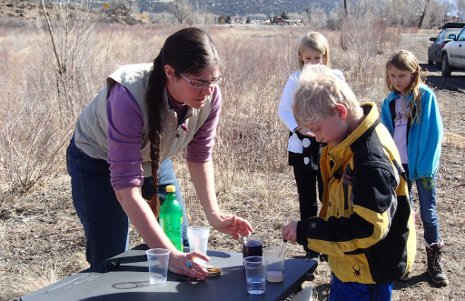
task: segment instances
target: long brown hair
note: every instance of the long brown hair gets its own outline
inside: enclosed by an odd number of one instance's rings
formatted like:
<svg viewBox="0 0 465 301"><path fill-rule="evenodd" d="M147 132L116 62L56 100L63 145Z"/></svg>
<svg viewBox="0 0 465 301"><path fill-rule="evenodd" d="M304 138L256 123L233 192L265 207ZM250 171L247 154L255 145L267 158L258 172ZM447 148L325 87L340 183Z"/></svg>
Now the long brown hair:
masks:
<svg viewBox="0 0 465 301"><path fill-rule="evenodd" d="M413 104L410 108L409 115L409 119L413 122L416 120L420 120L417 116L420 116L421 109L421 99L420 86L423 82L422 77L422 73L421 68L416 57L410 51L404 50L398 50L389 58L386 64L385 77L387 88L391 91L396 91L395 87L392 84L389 79L389 69L392 65L397 69L410 72L413 76L410 84L407 89L409 93L412 93L413 97Z"/></svg>
<svg viewBox="0 0 465 301"><path fill-rule="evenodd" d="M167 78L164 69L164 65L169 65L174 69L177 76L181 73L196 74L209 67L219 65L219 57L216 49L210 37L201 29L190 27L178 31L167 38L158 56L155 58L150 76L145 100L148 108L149 124L148 136L151 143L150 147L150 151L152 174L154 193L149 202L149 204L156 217L158 217L160 204L158 196L158 171L160 160L160 143L163 129L161 112L163 111L164 107L163 97L164 93L164 88L167 82Z"/></svg>

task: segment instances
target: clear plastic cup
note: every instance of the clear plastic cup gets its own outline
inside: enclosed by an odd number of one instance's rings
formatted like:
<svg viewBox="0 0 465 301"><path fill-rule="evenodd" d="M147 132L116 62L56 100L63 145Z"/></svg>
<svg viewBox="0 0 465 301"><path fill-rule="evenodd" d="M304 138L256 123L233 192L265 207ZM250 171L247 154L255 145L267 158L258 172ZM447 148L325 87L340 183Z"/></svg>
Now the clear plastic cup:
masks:
<svg viewBox="0 0 465 301"><path fill-rule="evenodd" d="M171 251L167 249L159 248L155 248L146 250L147 259L148 261L149 275L149 280L151 285L162 285L166 284L168 271L169 259Z"/></svg>
<svg viewBox="0 0 465 301"><path fill-rule="evenodd" d="M286 245L284 244L280 246L269 246L263 249L264 255L267 266L266 278L268 282L282 282L284 279L284 271L286 251Z"/></svg>
<svg viewBox="0 0 465 301"><path fill-rule="evenodd" d="M208 246L208 242L210 231L209 227L203 226L189 226L187 229L187 234L190 248L190 252L196 251L205 254L207 253ZM201 264L205 264L205 261L194 257L194 260Z"/></svg>
<svg viewBox="0 0 465 301"><path fill-rule="evenodd" d="M245 270L247 289L248 294L257 295L265 293L266 283L266 263L263 256L248 256L243 259L244 266Z"/></svg>

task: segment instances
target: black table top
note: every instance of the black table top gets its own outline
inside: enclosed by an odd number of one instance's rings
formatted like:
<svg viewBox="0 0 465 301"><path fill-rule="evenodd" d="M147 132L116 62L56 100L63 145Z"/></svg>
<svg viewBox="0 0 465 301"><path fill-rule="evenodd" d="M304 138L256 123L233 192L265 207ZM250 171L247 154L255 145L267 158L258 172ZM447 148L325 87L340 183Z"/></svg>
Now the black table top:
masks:
<svg viewBox="0 0 465 301"><path fill-rule="evenodd" d="M207 254L210 258L209 265L221 267L222 273L220 277L208 278L203 281L192 281L183 276L169 272L167 284L163 286L153 286L149 285L147 260L145 252L146 246L143 245L114 257L107 262L105 271L99 272L83 271L20 298L23 301L38 301L47 300L74 301L78 300L85 301L106 301L133 300L142 301L146 300L171 301L222 300L220 301L236 300L283 300L298 289L304 280L306 273L313 270L316 265L316 260L310 260L289 258L285 260L285 272L284 281L279 283L266 282L266 292L261 295L248 295L246 288L245 272L242 263L242 254L238 253L209 250Z"/></svg>

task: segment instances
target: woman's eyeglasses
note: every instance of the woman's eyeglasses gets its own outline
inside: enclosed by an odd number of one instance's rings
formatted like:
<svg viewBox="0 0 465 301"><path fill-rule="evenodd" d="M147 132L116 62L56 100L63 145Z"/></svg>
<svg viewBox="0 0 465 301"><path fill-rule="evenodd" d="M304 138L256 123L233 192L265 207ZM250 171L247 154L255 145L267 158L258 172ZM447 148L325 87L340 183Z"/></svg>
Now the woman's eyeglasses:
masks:
<svg viewBox="0 0 465 301"><path fill-rule="evenodd" d="M179 73L183 79L185 79L192 87L200 90L208 87L209 88L210 88L215 85L221 83L224 77L221 75L217 78L209 82L195 82L183 74L181 73Z"/></svg>

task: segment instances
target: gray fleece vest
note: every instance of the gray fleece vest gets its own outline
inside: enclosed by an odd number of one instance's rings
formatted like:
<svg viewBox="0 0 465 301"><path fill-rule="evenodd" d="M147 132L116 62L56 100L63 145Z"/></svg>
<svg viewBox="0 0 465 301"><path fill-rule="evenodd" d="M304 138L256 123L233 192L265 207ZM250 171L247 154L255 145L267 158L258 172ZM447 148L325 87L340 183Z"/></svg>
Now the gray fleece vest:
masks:
<svg viewBox="0 0 465 301"><path fill-rule="evenodd" d="M152 64L134 64L120 67L107 78L105 87L103 87L93 101L85 107L78 118L74 135L76 146L89 156L93 158L107 160L108 154L108 124L106 104L108 95L115 83L119 83L129 90L134 97L143 114L144 127L143 130L143 139L141 147L141 155L143 163L144 176L151 176L150 157L150 142L148 138L148 112L145 100L145 96L149 78L152 67ZM164 90L164 112L162 112L162 132L160 160L172 156L181 151L188 145L197 131L204 123L211 111L211 98L208 99L204 106L200 109L190 109L186 116L189 116L186 122L189 131L187 132L178 127L178 122L175 111L169 108L166 90Z"/></svg>

